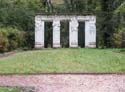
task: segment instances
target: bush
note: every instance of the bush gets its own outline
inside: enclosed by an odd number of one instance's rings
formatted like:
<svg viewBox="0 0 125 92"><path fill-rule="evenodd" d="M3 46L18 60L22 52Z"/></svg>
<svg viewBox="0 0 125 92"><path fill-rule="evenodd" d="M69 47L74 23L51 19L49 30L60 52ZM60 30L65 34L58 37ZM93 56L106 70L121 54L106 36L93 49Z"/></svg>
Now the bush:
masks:
<svg viewBox="0 0 125 92"><path fill-rule="evenodd" d="M9 46L9 42L7 37L7 33L4 29L0 29L0 52L3 52L9 50L7 49Z"/></svg>
<svg viewBox="0 0 125 92"><path fill-rule="evenodd" d="M17 28L8 27L6 28L0 28L0 52L10 51L15 49L23 47L25 42L25 35L23 34L27 34L26 33L17 29Z"/></svg>
<svg viewBox="0 0 125 92"><path fill-rule="evenodd" d="M120 32L116 32L118 33L114 33L113 36L113 46L117 48L120 48L122 45L122 33Z"/></svg>
<svg viewBox="0 0 125 92"><path fill-rule="evenodd" d="M34 42L35 42L34 38L35 40L34 36L34 32L25 32L25 39L23 44L23 48L24 47L28 49L30 49L34 48Z"/></svg>
<svg viewBox="0 0 125 92"><path fill-rule="evenodd" d="M123 27L123 29L119 29L118 32L116 32L114 33L112 38L113 44L112 45L117 48L121 48L125 46L125 41L124 43L125 39L124 36L125 38L125 32L124 34L125 30Z"/></svg>

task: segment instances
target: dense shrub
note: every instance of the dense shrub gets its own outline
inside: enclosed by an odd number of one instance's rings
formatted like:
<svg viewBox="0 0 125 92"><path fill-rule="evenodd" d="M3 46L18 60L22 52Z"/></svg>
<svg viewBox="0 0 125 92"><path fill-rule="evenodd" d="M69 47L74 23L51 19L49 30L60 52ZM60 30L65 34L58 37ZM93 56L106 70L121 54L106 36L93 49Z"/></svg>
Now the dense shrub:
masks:
<svg viewBox="0 0 125 92"><path fill-rule="evenodd" d="M34 32L30 32L32 31L28 32L25 32L25 40L23 44L23 47L25 47L25 49L30 49L34 48L34 41L35 43L34 39L35 40L34 36Z"/></svg>
<svg viewBox="0 0 125 92"><path fill-rule="evenodd" d="M113 34L112 41L112 46L118 48L120 48L125 47L125 37L124 39L125 35L124 31L125 33L125 28L121 29L118 30L118 31Z"/></svg>
<svg viewBox="0 0 125 92"><path fill-rule="evenodd" d="M0 29L0 52L7 51L9 49L7 49L9 46L9 42L7 37L7 33L4 29Z"/></svg>
<svg viewBox="0 0 125 92"><path fill-rule="evenodd" d="M113 41L113 46L118 48L122 47L122 32L118 32L113 34L113 39L112 37Z"/></svg>
<svg viewBox="0 0 125 92"><path fill-rule="evenodd" d="M0 28L0 52L9 51L19 48L25 48L23 47L31 48L34 46L32 45L34 41L32 40L34 39L33 36L34 34L31 32L28 33L20 30L16 28L8 27L6 28Z"/></svg>

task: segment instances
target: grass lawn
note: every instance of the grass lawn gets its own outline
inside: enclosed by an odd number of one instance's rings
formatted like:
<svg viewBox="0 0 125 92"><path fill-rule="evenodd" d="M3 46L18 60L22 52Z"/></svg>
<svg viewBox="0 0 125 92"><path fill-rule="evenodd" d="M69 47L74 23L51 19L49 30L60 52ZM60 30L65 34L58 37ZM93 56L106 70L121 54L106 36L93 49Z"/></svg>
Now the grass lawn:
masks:
<svg viewBox="0 0 125 92"><path fill-rule="evenodd" d="M21 92L21 89L19 88L12 88L4 87L0 87L0 92Z"/></svg>
<svg viewBox="0 0 125 92"><path fill-rule="evenodd" d="M15 55L0 59L0 72L1 74L10 73L19 73L17 74L24 73L125 73L125 52L120 52L119 49L80 49L82 48L76 49L70 49L66 48L68 49L51 49L41 50L31 51L20 53Z"/></svg>

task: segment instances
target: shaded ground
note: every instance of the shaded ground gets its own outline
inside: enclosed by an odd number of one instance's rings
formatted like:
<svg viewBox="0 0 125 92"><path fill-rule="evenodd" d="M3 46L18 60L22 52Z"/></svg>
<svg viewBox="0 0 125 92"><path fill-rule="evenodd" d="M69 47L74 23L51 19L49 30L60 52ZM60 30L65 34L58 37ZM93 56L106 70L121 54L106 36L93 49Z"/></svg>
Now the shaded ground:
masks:
<svg viewBox="0 0 125 92"><path fill-rule="evenodd" d="M1 53L0 56L1 59L4 58L10 57L23 52L25 51L13 51L11 52Z"/></svg>
<svg viewBox="0 0 125 92"><path fill-rule="evenodd" d="M43 75L7 75L0 75L0 86L30 86L35 87L35 92L125 92L125 75L110 74L106 74L100 75L101 74L95 75L97 74L91 75L93 74L88 75L82 74L55 74L57 75L51 74L47 74Z"/></svg>
<svg viewBox="0 0 125 92"><path fill-rule="evenodd" d="M0 73L3 74L9 74L7 73L16 74L31 74L36 73L34 74L43 73L125 73L125 54L118 51L120 50L116 49L83 49L79 48L75 49L70 49L50 49L31 51L15 54L11 54L13 55L8 57L2 58L0 58Z"/></svg>

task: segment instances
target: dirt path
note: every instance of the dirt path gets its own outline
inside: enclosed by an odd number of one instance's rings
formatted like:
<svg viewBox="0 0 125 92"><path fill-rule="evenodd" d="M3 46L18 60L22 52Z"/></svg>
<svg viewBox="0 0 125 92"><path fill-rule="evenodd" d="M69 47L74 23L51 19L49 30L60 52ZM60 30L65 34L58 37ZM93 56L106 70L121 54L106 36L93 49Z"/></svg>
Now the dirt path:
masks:
<svg viewBox="0 0 125 92"><path fill-rule="evenodd" d="M41 75L0 75L0 86L24 86L28 87L30 86L35 87L36 92L125 92L125 75L119 75L115 74L109 75L89 75L81 74L77 75L73 74L59 74L54 75L50 74L45 74Z"/></svg>
<svg viewBox="0 0 125 92"><path fill-rule="evenodd" d="M0 58L4 58L16 55L17 54L25 52L20 50L21 51L16 50L18 51L7 52L2 54L0 54Z"/></svg>

